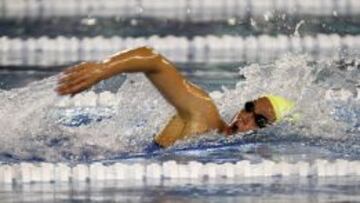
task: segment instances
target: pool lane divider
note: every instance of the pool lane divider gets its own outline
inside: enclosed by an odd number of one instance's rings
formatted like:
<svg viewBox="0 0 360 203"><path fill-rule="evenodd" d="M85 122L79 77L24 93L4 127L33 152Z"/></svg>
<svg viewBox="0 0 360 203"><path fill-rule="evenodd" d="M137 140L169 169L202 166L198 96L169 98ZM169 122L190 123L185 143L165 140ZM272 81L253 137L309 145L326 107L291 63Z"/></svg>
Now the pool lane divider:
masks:
<svg viewBox="0 0 360 203"><path fill-rule="evenodd" d="M155 35L147 38L141 37L136 38L130 37L123 38L116 36L108 38L101 36L80 38L59 36L55 38L50 38L46 36L35 38L10 38L6 36L0 37L0 66L37 66L41 69L45 69L52 66L61 66L85 60L99 60L122 50L134 48L141 46L151 46L172 61L182 63L226 63L241 62L245 61L250 62L268 62L290 53L297 54L305 54L314 60L325 58L329 58L335 60L351 56L357 58L360 54L360 35L350 35L342 36L335 34L319 34L315 36L306 36L302 37L281 35L275 36L263 35L246 37L226 35L220 36L210 35L191 38L171 36L160 37Z"/></svg>
<svg viewBox="0 0 360 203"><path fill-rule="evenodd" d="M83 164L72 166L62 163L32 163L4 164L0 165L0 183L7 184L40 183L77 182L106 181L122 180L171 179L228 179L258 177L331 177L356 176L360 176L360 161L351 161L340 159L331 161L319 159L312 162L308 162L300 161L295 163L281 162L275 162L267 160L257 163L252 163L247 160L239 161L235 163L224 163L220 164L214 163L203 163L195 161L191 161L185 164L174 161L168 161L161 163L119 163L105 164L101 163Z"/></svg>
<svg viewBox="0 0 360 203"><path fill-rule="evenodd" d="M7 19L47 19L55 17L95 17L110 18L114 17L119 18L132 18L136 17L155 18L195 22L224 21L233 19L242 19L252 17L262 17L266 20L270 16L284 14L294 16L328 16L333 17L352 16L356 16L360 14L360 2L357 0L268 0L229 0L225 1L209 0L177 0L175 4L173 1L153 0L108 0L104 1L94 0L87 0L83 1L75 0L64 0L60 1L48 0L0 0L0 18Z"/></svg>

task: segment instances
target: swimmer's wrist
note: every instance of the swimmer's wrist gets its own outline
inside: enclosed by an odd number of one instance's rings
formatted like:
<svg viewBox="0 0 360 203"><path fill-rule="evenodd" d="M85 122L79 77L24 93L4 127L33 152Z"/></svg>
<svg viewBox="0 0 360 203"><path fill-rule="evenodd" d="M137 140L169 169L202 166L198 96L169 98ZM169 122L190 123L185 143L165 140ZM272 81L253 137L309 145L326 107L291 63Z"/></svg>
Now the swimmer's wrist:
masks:
<svg viewBox="0 0 360 203"><path fill-rule="evenodd" d="M98 61L97 63L98 69L97 67L96 71L101 79L103 80L108 78L112 76L113 74L110 67L104 62L106 61Z"/></svg>

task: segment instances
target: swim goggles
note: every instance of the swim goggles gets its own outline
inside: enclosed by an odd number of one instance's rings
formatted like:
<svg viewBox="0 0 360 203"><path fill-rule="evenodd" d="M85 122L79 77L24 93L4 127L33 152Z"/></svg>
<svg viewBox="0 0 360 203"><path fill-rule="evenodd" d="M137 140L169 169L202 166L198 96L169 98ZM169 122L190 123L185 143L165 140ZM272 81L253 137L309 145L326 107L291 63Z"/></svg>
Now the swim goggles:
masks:
<svg viewBox="0 0 360 203"><path fill-rule="evenodd" d="M244 110L249 113L253 113L255 122L256 124L259 128L263 128L267 126L269 123L268 119L264 116L260 114L255 113L255 103L252 101L248 102L246 102L244 106Z"/></svg>

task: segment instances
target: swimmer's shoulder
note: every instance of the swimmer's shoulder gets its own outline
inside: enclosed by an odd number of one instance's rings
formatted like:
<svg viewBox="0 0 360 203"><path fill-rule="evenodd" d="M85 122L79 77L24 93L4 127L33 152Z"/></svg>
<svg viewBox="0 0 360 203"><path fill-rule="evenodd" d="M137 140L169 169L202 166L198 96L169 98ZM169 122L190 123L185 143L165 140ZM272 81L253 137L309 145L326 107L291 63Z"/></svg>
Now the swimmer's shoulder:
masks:
<svg viewBox="0 0 360 203"><path fill-rule="evenodd" d="M204 111L203 109L199 111L195 114L188 116L182 116L179 114L174 115L169 121L161 133L155 136L155 142L163 147L167 147L173 145L176 141L181 140L187 139L193 137L200 136L207 132L216 130L214 131L222 132L226 125L219 115L219 114L216 108L208 108Z"/></svg>
<svg viewBox="0 0 360 203"><path fill-rule="evenodd" d="M203 135L204 133L212 131L216 131L220 132L224 129L225 123L219 118L215 117L211 117L211 113L205 115L205 114L189 118L183 118L178 114L172 117L169 122L166 126L162 131L162 132L155 137L155 142L164 147L172 146L176 141L180 140L184 140L190 138Z"/></svg>
<svg viewBox="0 0 360 203"><path fill-rule="evenodd" d="M209 99L205 101L196 108L191 114L188 118L186 118L182 117L182 121L183 119L185 125L184 128L182 137L187 137L204 133L215 130L221 133L226 126L226 124L221 117L219 112L215 104L211 98L209 96Z"/></svg>

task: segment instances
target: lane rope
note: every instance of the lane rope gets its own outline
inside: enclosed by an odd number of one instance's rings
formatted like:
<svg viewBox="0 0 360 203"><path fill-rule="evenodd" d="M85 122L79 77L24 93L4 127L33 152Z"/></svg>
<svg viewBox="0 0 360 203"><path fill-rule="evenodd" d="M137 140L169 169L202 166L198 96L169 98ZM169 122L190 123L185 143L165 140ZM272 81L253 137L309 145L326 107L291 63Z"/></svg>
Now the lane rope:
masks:
<svg viewBox="0 0 360 203"><path fill-rule="evenodd" d="M74 166L70 166L63 163L43 163L35 164L31 163L7 164L0 165L0 183L15 183L56 182L100 181L113 180L134 180L157 179L208 179L225 178L268 177L278 176L283 177L287 177L291 176L298 177L330 177L353 176L360 176L360 161L351 161L340 159L332 161L320 159L311 162L306 162L302 161L294 163L282 162L276 162L265 160L259 163L252 163L247 160L239 161L235 163L225 163L221 164L213 163L202 163L195 161L191 161L186 164L173 161L168 161L161 163L134 163L130 164L126 163L119 163L106 164L101 163L85 164L79 164Z"/></svg>
<svg viewBox="0 0 360 203"><path fill-rule="evenodd" d="M330 58L335 60L343 57L354 56L359 56L360 52L360 35L352 36L353 35L341 36L334 34L327 35L323 34L301 37L280 35L275 37L266 35L243 37L226 35L222 36L216 36L212 35L204 36L197 36L191 39L184 37L167 36L165 37L153 36L146 38L140 37L136 38L130 37L123 38L115 36L116 37L106 38L102 36L79 38L71 37L69 38L61 36L54 38L44 37L23 39L19 38L0 37L0 66L37 66L45 68L49 66L68 65L66 64L87 60L96 60L104 58L121 50L133 48L141 46L150 46L154 48L174 62L199 62L214 63L237 62L245 61L252 62L267 62L282 57L286 54L290 53L299 54L306 54L315 60L323 58Z"/></svg>

